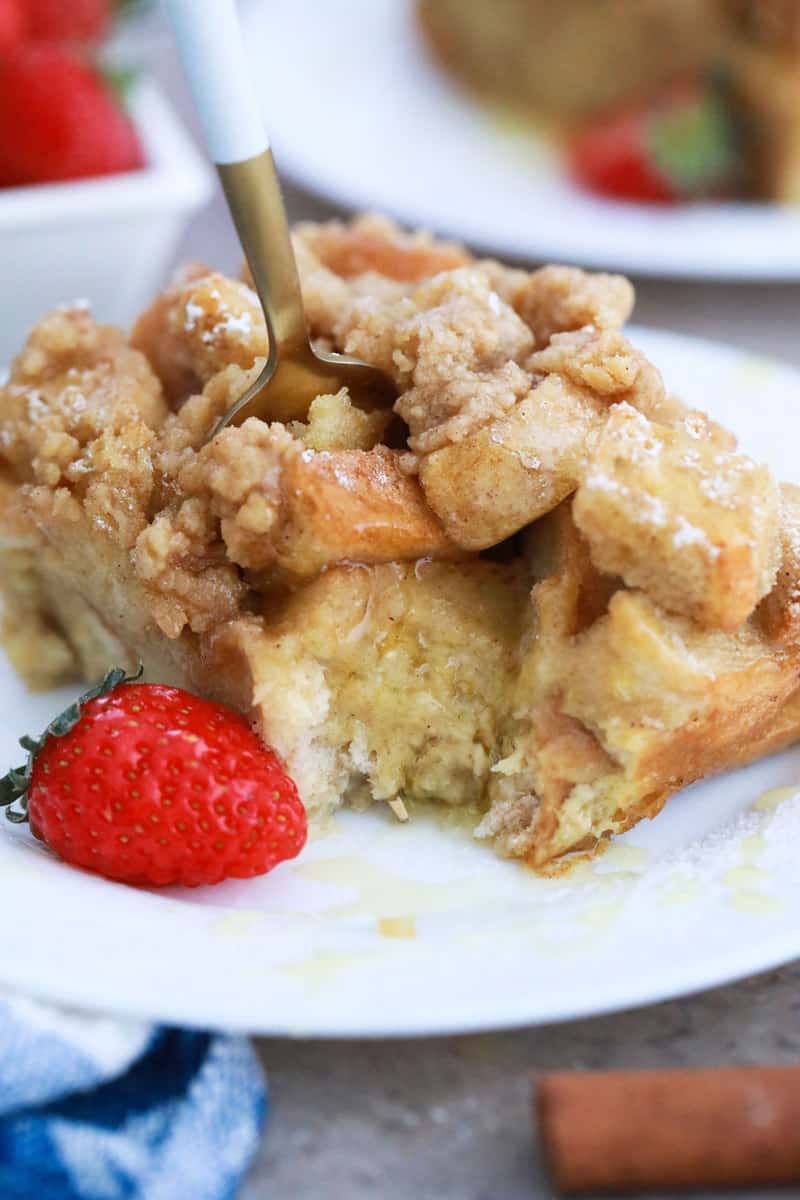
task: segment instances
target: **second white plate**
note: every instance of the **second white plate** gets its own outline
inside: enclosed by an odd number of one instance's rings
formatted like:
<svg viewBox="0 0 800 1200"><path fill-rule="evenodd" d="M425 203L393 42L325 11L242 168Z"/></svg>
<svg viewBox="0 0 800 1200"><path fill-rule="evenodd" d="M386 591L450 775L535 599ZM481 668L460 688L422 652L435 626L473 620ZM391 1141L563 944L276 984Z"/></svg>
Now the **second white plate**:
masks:
<svg viewBox="0 0 800 1200"><path fill-rule="evenodd" d="M740 280L800 280L800 210L765 204L710 204L662 208L606 201L577 190L566 179L558 157L536 132L512 127L458 91L429 61L415 28L411 0L298 0L280 5L251 0L244 13L254 70L280 168L297 182L345 206L389 213L409 224L430 227L497 254L535 261L556 261L654 276Z"/></svg>

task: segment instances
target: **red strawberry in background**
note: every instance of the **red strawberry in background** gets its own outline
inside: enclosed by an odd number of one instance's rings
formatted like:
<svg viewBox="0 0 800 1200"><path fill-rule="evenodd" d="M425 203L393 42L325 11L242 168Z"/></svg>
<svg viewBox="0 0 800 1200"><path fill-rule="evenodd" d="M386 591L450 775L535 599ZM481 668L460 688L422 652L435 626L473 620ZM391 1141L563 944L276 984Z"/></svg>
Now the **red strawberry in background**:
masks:
<svg viewBox="0 0 800 1200"><path fill-rule="evenodd" d="M93 43L101 40L110 32L111 20L111 0L24 0L25 20L25 34L30 41Z"/></svg>
<svg viewBox="0 0 800 1200"><path fill-rule="evenodd" d="M596 120L574 135L568 149L569 170L575 181L591 191L614 198L651 203L670 203L734 193L740 181L742 166L739 131L722 89L716 83L699 80L676 84L644 107L619 110Z"/></svg>
<svg viewBox="0 0 800 1200"><path fill-rule="evenodd" d="M23 5L23 0L0 0L0 59L23 41L25 34L25 15Z"/></svg>
<svg viewBox="0 0 800 1200"><path fill-rule="evenodd" d="M181 689L129 680L117 669L49 725L41 739L20 739L29 756L26 765L0 780L0 801L13 821L29 820L33 833L66 861L111 879L142 886L215 884L228 877L246 878L265 873L280 862L298 855L306 840L306 814L295 787L273 752L262 744L243 719L223 706L204 701Z"/></svg>
<svg viewBox="0 0 800 1200"><path fill-rule="evenodd" d="M135 129L102 76L68 50L54 45L32 43L22 45L0 60L0 187L60 181L127 171L143 166L143 155Z"/></svg>

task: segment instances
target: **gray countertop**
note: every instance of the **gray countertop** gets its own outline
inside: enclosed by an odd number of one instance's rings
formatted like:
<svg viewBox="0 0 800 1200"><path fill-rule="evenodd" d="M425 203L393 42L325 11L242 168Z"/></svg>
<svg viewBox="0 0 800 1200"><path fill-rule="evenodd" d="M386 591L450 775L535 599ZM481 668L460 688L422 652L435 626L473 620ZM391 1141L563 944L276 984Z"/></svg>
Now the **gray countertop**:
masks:
<svg viewBox="0 0 800 1200"><path fill-rule="evenodd" d="M552 1197L530 1123L532 1072L545 1069L659 1067L737 1063L788 1062L800 1056L800 966L793 966L730 987L638 1011L562 1025L487 1035L386 1042L324 1042L261 1040L258 1047L269 1078L273 1107L261 1152L240 1200L521 1200Z"/></svg>
<svg viewBox="0 0 800 1200"><path fill-rule="evenodd" d="M531 1072L544 1068L665 1066L788 1061L800 1055L800 965L725 988L644 1010L559 1026L490 1035L424 1040L336 1042L261 1040L258 1046L270 1080L272 1109L260 1155L241 1193L241 1200L310 1200L324 1197L351 1200L516 1200L551 1196L530 1125ZM740 286L637 280L639 322L721 340L800 364L797 318L800 308L800 285ZM177 255L232 270L240 255L219 198L190 228ZM299 190L287 188L287 201L292 219L328 216L335 210ZM172 92L183 99L171 70L164 69Z"/></svg>

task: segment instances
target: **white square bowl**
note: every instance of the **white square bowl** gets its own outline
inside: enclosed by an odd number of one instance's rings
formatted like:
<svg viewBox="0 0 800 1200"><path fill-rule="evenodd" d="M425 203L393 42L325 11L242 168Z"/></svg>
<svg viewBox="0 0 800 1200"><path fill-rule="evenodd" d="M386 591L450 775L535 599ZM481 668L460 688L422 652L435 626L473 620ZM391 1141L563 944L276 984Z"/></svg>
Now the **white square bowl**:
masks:
<svg viewBox="0 0 800 1200"><path fill-rule="evenodd" d="M29 328L49 307L78 298L88 300L99 320L125 325L147 304L163 281L186 223L208 200L213 188L213 175L156 85L145 79L137 84L131 96L130 112L141 139L147 164L142 170L88 180L0 190L0 365L5 365L20 348Z"/></svg>

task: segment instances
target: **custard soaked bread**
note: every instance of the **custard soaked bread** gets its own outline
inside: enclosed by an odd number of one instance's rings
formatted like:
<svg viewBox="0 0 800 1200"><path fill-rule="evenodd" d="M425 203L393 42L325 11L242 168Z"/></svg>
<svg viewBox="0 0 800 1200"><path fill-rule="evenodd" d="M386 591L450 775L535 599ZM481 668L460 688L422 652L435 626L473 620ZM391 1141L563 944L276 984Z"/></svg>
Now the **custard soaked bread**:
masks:
<svg viewBox="0 0 800 1200"><path fill-rule="evenodd" d="M754 616L730 634L702 625L661 607L644 591L626 588L619 579L599 573L575 524L568 503L530 530L533 556L542 561L543 578L533 587L527 629L521 643L518 669L489 790L490 807L477 832L497 840L500 850L542 865L569 849L592 847L599 831L622 832L644 816L654 816L673 791L706 775L749 761L793 740L798 736L800 648L775 646Z"/></svg>
<svg viewBox="0 0 800 1200"><path fill-rule="evenodd" d="M321 820L340 805L385 802L404 816L404 801L421 799L476 808L476 834L538 866L630 826L688 782L776 749L800 731L800 494L739 452L731 433L666 393L660 374L621 332L634 298L626 280L554 266L529 273L470 258L461 248L403 233L376 217L301 228L295 234L305 302L319 343L364 357L390 374L398 389L394 414L360 412L345 393L317 398L304 422L249 421L206 442L214 423L260 369L267 349L264 324L247 284L193 266L142 314L130 338L95 323L83 307L56 309L33 331L0 395L0 544L6 649L16 666L35 687L143 659L149 677L181 684L243 710L284 759L313 818Z"/></svg>

